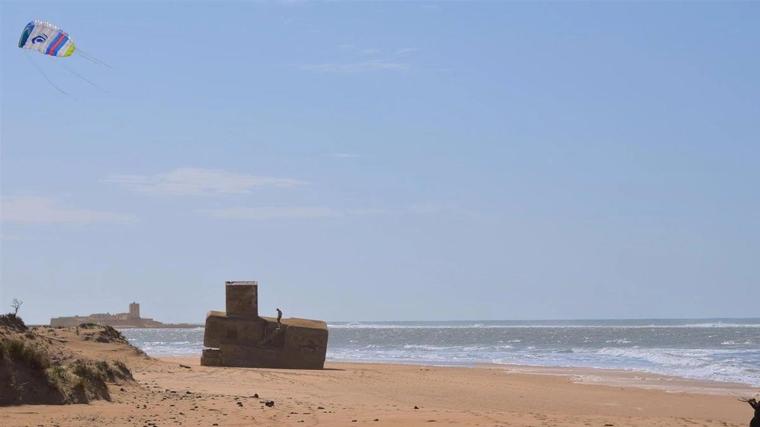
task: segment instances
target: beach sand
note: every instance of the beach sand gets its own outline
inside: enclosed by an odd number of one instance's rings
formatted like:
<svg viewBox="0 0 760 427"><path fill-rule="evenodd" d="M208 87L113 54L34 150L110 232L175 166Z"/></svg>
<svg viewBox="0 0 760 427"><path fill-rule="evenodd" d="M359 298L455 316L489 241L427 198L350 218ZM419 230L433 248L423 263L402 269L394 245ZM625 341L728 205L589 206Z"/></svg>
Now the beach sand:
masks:
<svg viewBox="0 0 760 427"><path fill-rule="evenodd" d="M538 426L747 426L752 413L748 405L737 400L738 396L750 396L754 390L739 386L694 382L670 378L618 372L493 366L467 368L372 364L328 363L325 370L318 371L201 367L197 358L146 359L109 344L75 343L80 353L125 360L132 369L136 383L111 387L112 402L99 401L76 405L25 405L0 408L0 426L177 426L323 425L328 426L385 425ZM267 400L275 402L271 407L264 405Z"/></svg>

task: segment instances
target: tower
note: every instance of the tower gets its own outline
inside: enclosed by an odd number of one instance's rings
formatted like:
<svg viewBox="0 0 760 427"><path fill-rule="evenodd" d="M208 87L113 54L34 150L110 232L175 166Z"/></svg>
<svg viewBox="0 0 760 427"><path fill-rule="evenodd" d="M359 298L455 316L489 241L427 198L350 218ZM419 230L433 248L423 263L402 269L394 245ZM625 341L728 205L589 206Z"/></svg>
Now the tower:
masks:
<svg viewBox="0 0 760 427"><path fill-rule="evenodd" d="M129 318L132 319L140 319L140 307L139 303L133 302L129 304Z"/></svg>
<svg viewBox="0 0 760 427"><path fill-rule="evenodd" d="M258 318L258 297L257 293L258 283L255 281L228 281L225 283L226 293L226 312L228 316L239 317Z"/></svg>

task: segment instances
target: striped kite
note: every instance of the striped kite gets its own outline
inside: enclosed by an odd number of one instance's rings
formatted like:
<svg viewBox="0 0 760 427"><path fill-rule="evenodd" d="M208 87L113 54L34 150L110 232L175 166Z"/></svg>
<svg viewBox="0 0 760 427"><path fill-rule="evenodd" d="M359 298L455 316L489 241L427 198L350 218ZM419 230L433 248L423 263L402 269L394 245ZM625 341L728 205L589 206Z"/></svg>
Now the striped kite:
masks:
<svg viewBox="0 0 760 427"><path fill-rule="evenodd" d="M35 20L28 23L24 28L17 47L31 50L35 50L43 54L56 57L68 57L72 55L76 48L74 43L68 34L49 22Z"/></svg>
<svg viewBox="0 0 760 427"><path fill-rule="evenodd" d="M86 53L76 46L69 35L56 26L46 21L34 20L25 25L18 43L18 47L30 51L36 51L44 55L59 58L64 58L72 56L76 50L77 55L86 60L106 67L111 68L108 64ZM68 93L56 85L43 69L33 61L29 55L24 55L30 63L44 78L48 83L61 93L68 95ZM101 88L90 80L69 67L66 63L67 61L61 61L57 63L74 76L99 89Z"/></svg>

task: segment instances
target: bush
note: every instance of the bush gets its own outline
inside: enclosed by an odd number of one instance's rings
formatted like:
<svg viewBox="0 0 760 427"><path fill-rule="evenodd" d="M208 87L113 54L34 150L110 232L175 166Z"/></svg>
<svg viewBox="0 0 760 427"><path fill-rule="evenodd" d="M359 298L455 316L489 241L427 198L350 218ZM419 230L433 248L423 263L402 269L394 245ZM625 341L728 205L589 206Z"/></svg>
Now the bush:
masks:
<svg viewBox="0 0 760 427"><path fill-rule="evenodd" d="M90 329L99 328L100 326L99 324L90 322L84 322L86 323L81 323L79 326L79 328L86 329Z"/></svg>
<svg viewBox="0 0 760 427"><path fill-rule="evenodd" d="M0 342L0 352L5 353L10 360L14 362L24 364L33 368L36 370L44 370L50 366L50 361L47 355L43 351L32 345L26 345L23 341L15 339L8 339Z"/></svg>
<svg viewBox="0 0 760 427"><path fill-rule="evenodd" d="M80 378L73 387L73 396L81 401L88 401L94 398L98 399L102 399L110 401L110 396L106 382L109 376L110 368L106 362L97 362L93 364L80 360L76 360L72 366L73 373Z"/></svg>
<svg viewBox="0 0 760 427"><path fill-rule="evenodd" d="M114 328L106 324L96 339L96 341L101 342L114 342L127 343L127 341L123 334Z"/></svg>
<svg viewBox="0 0 760 427"><path fill-rule="evenodd" d="M98 379L99 377L97 372L87 363L80 360L76 360L72 366L73 368L73 373L83 379L89 380Z"/></svg>
<svg viewBox="0 0 760 427"><path fill-rule="evenodd" d="M123 379L129 380L133 380L133 377L131 372L124 362L120 361L115 361L114 364L115 367L118 372L117 376Z"/></svg>
<svg viewBox="0 0 760 427"><path fill-rule="evenodd" d="M7 313L9 314L0 315L0 326L4 326L14 331L20 331L22 332L27 330L27 327L21 318L17 316L12 313Z"/></svg>
<svg viewBox="0 0 760 427"><path fill-rule="evenodd" d="M63 395L67 385L70 381L68 373L64 367L60 365L54 365L46 370L47 376L48 384Z"/></svg>

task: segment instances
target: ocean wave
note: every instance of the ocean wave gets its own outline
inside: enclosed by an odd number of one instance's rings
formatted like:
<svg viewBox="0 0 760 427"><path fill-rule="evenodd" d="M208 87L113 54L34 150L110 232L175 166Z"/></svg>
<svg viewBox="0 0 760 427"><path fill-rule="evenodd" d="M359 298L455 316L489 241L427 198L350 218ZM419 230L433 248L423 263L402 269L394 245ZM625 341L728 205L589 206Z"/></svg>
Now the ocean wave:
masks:
<svg viewBox="0 0 760 427"><path fill-rule="evenodd" d="M417 363L439 365L475 365L483 363L525 365L552 367L578 367L629 370L694 379L748 384L754 386L760 386L760 370L754 367L760 360L760 350L730 351L726 350L653 348L629 348L609 347L594 349L583 348L529 349L499 349L494 346L479 346L475 352L472 348L463 347L406 345L400 348L368 352L339 349L329 349L328 356L331 360L403 363Z"/></svg>
<svg viewBox="0 0 760 427"><path fill-rule="evenodd" d="M358 323L328 323L328 328L333 329L587 329L666 329L670 328L677 329L683 328L694 329L753 328L760 328L760 323L724 323L720 322L706 323L666 324L658 323L636 324L587 324L581 323L573 324L551 323L545 324L541 323L531 324L487 324L479 323L465 324L453 323L431 324L422 323L416 324L381 323Z"/></svg>
<svg viewBox="0 0 760 427"><path fill-rule="evenodd" d="M648 321L635 324L621 325L621 321L599 324L511 324L505 322L359 322L331 324L327 356L329 360L470 366L485 363L528 365L552 367L580 367L631 370L698 379L742 383L760 387L760 333L754 320L728 322L710 320L696 322L670 321L650 325ZM203 339L203 328L181 329L123 330L130 342L154 356L200 355Z"/></svg>

